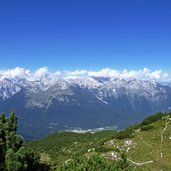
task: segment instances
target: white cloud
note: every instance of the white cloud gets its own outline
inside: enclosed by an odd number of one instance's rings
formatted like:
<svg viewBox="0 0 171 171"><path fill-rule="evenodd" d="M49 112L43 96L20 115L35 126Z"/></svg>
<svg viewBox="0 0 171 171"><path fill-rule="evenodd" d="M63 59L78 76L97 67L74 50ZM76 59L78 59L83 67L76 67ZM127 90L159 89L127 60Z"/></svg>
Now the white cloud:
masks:
<svg viewBox="0 0 171 171"><path fill-rule="evenodd" d="M56 76L60 76L61 75L61 71L57 71L54 73Z"/></svg>
<svg viewBox="0 0 171 171"><path fill-rule="evenodd" d="M44 77L47 77L49 74L48 68L47 67L43 67L41 68L40 68L37 70L36 71L34 74L34 76L36 79L40 79Z"/></svg>
<svg viewBox="0 0 171 171"><path fill-rule="evenodd" d="M151 78L158 79L165 79L169 76L168 75L167 73L163 73L163 71L161 70L157 70L153 72L152 72L149 74Z"/></svg>
<svg viewBox="0 0 171 171"><path fill-rule="evenodd" d="M82 77L86 77L90 76L101 77L122 78L120 79L125 78L125 79L130 78L134 78L146 80L153 80L161 82L170 82L171 80L169 75L165 72L159 69L160 70L156 70L152 71L150 69L146 68L138 70L129 70L125 69L121 71L109 68L105 68L98 71L88 70L81 70L67 71L63 71L49 72L47 67L43 67L38 69L34 72L30 72L30 70L18 67L15 68L10 70L11 69L5 70L0 70L0 79L7 78L24 78L28 80L39 80L46 77L47 78L48 77L52 79L57 79L55 78L63 77L67 79L74 79Z"/></svg>
<svg viewBox="0 0 171 171"><path fill-rule="evenodd" d="M88 74L90 76L101 77L105 77L122 78L128 79L129 78L134 78L148 80L165 81L170 81L170 77L169 77L168 73L161 71L163 70L159 70L151 71L150 69L146 68L138 70L131 70L129 71L125 69L121 71L117 70L109 69L110 68L106 68L99 71L89 71Z"/></svg>
<svg viewBox="0 0 171 171"><path fill-rule="evenodd" d="M60 74L66 79L74 79L87 76L88 71L86 70L75 70L73 71L65 71L62 73Z"/></svg>
<svg viewBox="0 0 171 171"><path fill-rule="evenodd" d="M118 78L123 79L135 78L145 80L154 80L160 82L170 82L171 80L168 74L169 73L163 72L164 71L160 70L161 69L152 71L150 69L146 68L138 70L129 70L125 69L120 71L121 70L117 70L109 68L105 68L98 71L88 70L80 70L70 71L66 71L62 74L65 78L70 79L74 79L87 76L102 77Z"/></svg>
<svg viewBox="0 0 171 171"><path fill-rule="evenodd" d="M23 68L17 67L16 68L9 70L1 70L0 73L1 77L4 78L14 78L18 77L21 78L25 78L29 75L30 71Z"/></svg>
<svg viewBox="0 0 171 171"><path fill-rule="evenodd" d="M70 75L74 76L83 75L87 74L87 70L77 70L69 72Z"/></svg>
<svg viewBox="0 0 171 171"><path fill-rule="evenodd" d="M119 77L120 74L119 71L107 68L106 68L104 69L103 69L99 71L89 71L88 74L89 76L102 77Z"/></svg>

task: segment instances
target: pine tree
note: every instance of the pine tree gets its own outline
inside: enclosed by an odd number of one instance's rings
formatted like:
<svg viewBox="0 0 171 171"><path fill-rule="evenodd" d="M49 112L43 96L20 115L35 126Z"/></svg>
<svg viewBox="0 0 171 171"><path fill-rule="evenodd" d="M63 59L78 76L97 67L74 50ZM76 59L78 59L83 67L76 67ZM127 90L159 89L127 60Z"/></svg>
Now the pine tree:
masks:
<svg viewBox="0 0 171 171"><path fill-rule="evenodd" d="M3 170L5 166L5 161L6 147L6 142L5 131L4 126L6 121L5 119L5 115L3 112L0 116L0 170Z"/></svg>
<svg viewBox="0 0 171 171"><path fill-rule="evenodd" d="M15 112L13 110L8 118L6 118L4 113L3 112L0 116L0 171L27 171L48 170L48 167L44 166L40 164L40 158L39 154L35 154L35 152L26 150L22 145L23 144L23 140L21 136L17 135L18 121Z"/></svg>

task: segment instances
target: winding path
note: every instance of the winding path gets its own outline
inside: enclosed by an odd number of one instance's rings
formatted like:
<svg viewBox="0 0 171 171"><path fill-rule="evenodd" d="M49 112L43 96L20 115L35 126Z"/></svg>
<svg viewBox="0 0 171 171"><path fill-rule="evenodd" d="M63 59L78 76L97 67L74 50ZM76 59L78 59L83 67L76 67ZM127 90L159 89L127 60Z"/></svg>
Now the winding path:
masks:
<svg viewBox="0 0 171 171"><path fill-rule="evenodd" d="M163 136L168 126L168 124L170 121L170 120L166 122L165 125L165 126L161 134L160 147L160 157L162 160L163 156L163 146L164 136Z"/></svg>
<svg viewBox="0 0 171 171"><path fill-rule="evenodd" d="M161 131L161 135L160 138L161 136L160 143L160 157L162 161L163 157L163 148L164 134L168 127L168 124L171 120L169 117L169 122L168 120L165 124L165 126L162 132ZM151 160L152 161L141 162L143 163L136 162L130 159L126 159L133 164L138 165L136 166L141 166L147 164L155 162Z"/></svg>
<svg viewBox="0 0 171 171"><path fill-rule="evenodd" d="M133 161L129 159L126 159L129 161L134 164L138 166L141 166L146 164L153 163L152 159L151 161L141 162L143 163L141 163Z"/></svg>

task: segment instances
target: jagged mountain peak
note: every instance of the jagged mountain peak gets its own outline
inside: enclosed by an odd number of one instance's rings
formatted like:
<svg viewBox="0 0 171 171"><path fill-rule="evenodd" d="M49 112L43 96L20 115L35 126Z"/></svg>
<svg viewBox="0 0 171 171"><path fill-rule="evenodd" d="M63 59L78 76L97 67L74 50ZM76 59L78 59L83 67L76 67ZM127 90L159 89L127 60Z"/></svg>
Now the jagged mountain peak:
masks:
<svg viewBox="0 0 171 171"><path fill-rule="evenodd" d="M51 131L61 130L65 129L65 126L85 128L83 129L115 125L121 128L128 126L128 125L136 122L148 115L160 111L165 111L170 110L171 105L171 88L167 86L164 86L154 81L139 80L134 78L126 79L102 77L89 77L72 79L46 76L40 79L36 79L5 78L0 80L0 110L7 112L13 108L19 111L19 118L21 121L21 132L26 131L28 129L33 131L36 129L43 129L40 135L34 135L36 136L40 136L50 132ZM49 123L56 123L56 126L49 130ZM33 134L28 133L30 137Z"/></svg>
<svg viewBox="0 0 171 171"><path fill-rule="evenodd" d="M1 99L5 99L9 98L13 95L20 91L23 88L27 90L29 92L35 92L35 93L48 90L50 87L54 87L55 86L59 88L55 90L57 91L61 91L60 90L69 88L71 86L78 86L82 88L86 88L100 90L111 90L115 91L119 89L125 89L125 91L131 91L135 93L135 91L142 92L142 91L146 91L149 93L153 93L154 91L158 91L157 88L160 87L161 91L163 90L163 86L156 82L155 81L139 80L135 78L123 79L118 78L100 77L88 77L72 79L65 79L57 77L44 77L38 80L31 80L20 78L1 78L0 83L0 87Z"/></svg>
<svg viewBox="0 0 171 171"><path fill-rule="evenodd" d="M67 80L70 82L78 85L83 88L87 88L85 87L90 88L97 88L103 83L101 83L92 77L82 77L84 78L79 78Z"/></svg>

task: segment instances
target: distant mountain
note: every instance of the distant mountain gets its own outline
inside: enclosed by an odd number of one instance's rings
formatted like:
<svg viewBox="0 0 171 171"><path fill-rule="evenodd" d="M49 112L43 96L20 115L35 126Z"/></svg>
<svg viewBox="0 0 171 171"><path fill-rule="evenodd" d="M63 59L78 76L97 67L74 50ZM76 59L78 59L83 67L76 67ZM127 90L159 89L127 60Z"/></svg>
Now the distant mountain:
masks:
<svg viewBox="0 0 171 171"><path fill-rule="evenodd" d="M26 79L15 78L15 79L4 78L0 80L0 111L3 111L7 113L14 107L17 111L19 122L19 131L25 138L38 138L46 135L50 132L58 131L73 128L91 129L96 128L110 126L116 126L120 129L124 128L131 124L139 121L151 114L160 111L167 111L171 109L171 87L162 85L154 81L148 81L133 79L103 78L105 77L91 77L72 79L52 78L47 77L36 81L35 80L31 81Z"/></svg>

